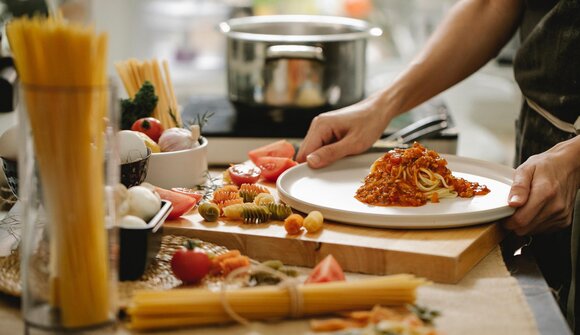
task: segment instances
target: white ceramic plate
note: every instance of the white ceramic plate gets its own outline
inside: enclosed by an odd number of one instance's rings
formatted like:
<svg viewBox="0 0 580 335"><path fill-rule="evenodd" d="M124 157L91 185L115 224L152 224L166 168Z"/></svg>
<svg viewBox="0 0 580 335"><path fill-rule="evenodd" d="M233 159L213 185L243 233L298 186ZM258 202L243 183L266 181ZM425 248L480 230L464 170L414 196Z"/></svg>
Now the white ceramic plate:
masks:
<svg viewBox="0 0 580 335"><path fill-rule="evenodd" d="M441 199L439 203L431 203L418 207L395 207L373 206L362 203L354 198L355 192L362 184L365 177L369 172L371 164L382 154L372 153L342 159L329 167L315 170L310 168L305 164L301 164L283 173L276 182L280 199L301 212L320 211L326 219L350 224L389 228L418 229L458 227L490 222L509 216L514 210L508 206L507 201L514 170L508 167L480 160L450 155L442 155L448 162L448 166L456 177L486 185L492 191L486 195L466 198Z"/></svg>

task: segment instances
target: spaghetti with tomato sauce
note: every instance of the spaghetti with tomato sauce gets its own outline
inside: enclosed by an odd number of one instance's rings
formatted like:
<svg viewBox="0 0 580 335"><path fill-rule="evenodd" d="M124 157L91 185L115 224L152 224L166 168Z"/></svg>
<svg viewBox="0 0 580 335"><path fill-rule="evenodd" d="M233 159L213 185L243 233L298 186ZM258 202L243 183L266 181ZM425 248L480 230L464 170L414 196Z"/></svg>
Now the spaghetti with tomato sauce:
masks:
<svg viewBox="0 0 580 335"><path fill-rule="evenodd" d="M487 187L476 182L470 182L462 178L455 178L447 167L447 161L436 152L425 148L416 141L410 149L392 149L372 164L370 172L366 177L363 184L356 192L355 198L363 203L381 206L411 206L415 207L424 205L428 201L436 203L442 198L453 198L457 197L470 198L476 195L484 195L490 192Z"/></svg>

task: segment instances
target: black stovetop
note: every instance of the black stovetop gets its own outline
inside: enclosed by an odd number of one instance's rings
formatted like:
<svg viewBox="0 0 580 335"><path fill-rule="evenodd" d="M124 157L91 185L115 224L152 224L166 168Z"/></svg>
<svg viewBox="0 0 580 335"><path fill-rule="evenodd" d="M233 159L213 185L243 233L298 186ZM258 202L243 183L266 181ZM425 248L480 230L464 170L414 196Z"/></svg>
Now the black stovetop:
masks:
<svg viewBox="0 0 580 335"><path fill-rule="evenodd" d="M240 105L235 105L222 95L199 95L190 97L182 112L182 118L186 123L194 121L200 116L208 112L213 113L202 130L205 137L258 138L303 138L308 130L311 120L317 115L331 108L322 108L310 110L299 110L272 108L266 109ZM449 128L437 134L432 137L457 138L457 133L454 129L453 122L444 101L436 98L394 119L385 132L385 136L418 120L428 116L444 113L448 116Z"/></svg>

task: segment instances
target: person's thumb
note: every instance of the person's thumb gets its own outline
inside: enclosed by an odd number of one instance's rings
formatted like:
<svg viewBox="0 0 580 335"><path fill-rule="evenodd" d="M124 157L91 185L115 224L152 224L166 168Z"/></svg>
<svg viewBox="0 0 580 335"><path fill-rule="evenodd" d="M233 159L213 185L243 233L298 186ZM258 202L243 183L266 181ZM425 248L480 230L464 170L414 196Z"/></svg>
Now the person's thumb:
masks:
<svg viewBox="0 0 580 335"><path fill-rule="evenodd" d="M311 168L321 168L327 166L336 161L344 157L348 154L348 146L344 143L340 143L343 141L339 141L322 147L313 152L306 157L306 161Z"/></svg>
<svg viewBox="0 0 580 335"><path fill-rule="evenodd" d="M521 166L517 169L515 173L513 182L508 196L508 202L509 206L514 207L521 207L527 202L529 195L532 180L534 171L533 164L531 167Z"/></svg>

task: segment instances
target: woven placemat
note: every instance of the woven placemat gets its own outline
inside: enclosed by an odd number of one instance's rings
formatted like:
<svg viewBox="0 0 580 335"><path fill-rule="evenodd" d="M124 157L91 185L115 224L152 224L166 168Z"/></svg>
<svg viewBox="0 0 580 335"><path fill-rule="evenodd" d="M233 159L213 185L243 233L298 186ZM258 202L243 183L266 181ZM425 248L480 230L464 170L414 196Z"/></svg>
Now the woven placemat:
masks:
<svg viewBox="0 0 580 335"><path fill-rule="evenodd" d="M4 257L0 257L0 292L10 295L15 296L20 296L21 292L20 277L20 260L18 251L14 251L10 256Z"/></svg>
<svg viewBox="0 0 580 335"><path fill-rule="evenodd" d="M161 290L170 289L181 285L181 281L175 278L172 274L170 263L173 253L190 238L181 236L167 235L162 238L160 250L156 257L150 264L141 278L135 281L124 281L118 283L118 302L121 307L126 306L133 294L134 290L147 289L157 289ZM10 295L19 297L21 295L20 274L20 266L19 253L16 251L9 256L5 257L0 257L0 292ZM217 255L222 254L229 250L224 247L219 246L207 242L199 241L198 247L207 252L213 253Z"/></svg>

